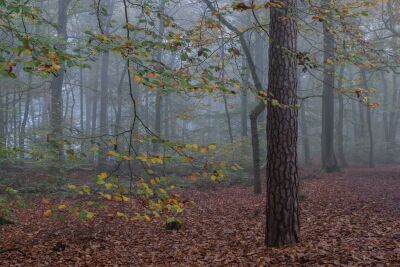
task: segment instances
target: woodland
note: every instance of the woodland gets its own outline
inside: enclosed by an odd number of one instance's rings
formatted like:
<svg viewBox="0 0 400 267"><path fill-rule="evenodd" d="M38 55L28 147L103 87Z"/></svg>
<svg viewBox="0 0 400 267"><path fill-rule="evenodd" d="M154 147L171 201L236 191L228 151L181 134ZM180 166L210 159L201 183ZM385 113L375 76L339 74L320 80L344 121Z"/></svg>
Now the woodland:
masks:
<svg viewBox="0 0 400 267"><path fill-rule="evenodd" d="M0 266L400 266L400 82L400 0L26 0L0 0Z"/></svg>

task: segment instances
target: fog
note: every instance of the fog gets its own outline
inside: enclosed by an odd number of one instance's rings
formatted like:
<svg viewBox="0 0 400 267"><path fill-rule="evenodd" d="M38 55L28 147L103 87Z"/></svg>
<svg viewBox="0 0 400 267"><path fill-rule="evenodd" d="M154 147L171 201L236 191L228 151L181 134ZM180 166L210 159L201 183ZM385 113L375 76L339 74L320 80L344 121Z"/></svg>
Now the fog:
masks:
<svg viewBox="0 0 400 267"><path fill-rule="evenodd" d="M399 1L320 0L242 1L201 0L97 0L8 0L0 2L0 185L0 265L11 266L73 265L78 266L174 266L179 265L220 266L321 266L325 264L395 266L399 263L398 209L400 158L399 132L400 109L399 75L400 17ZM344 224L349 227L346 248L363 242L350 256L337 249ZM362 239L365 233L359 232L364 227L378 240ZM213 242L215 235L220 245L214 249L205 245ZM101 258L102 250L109 242L113 244ZM383 223L385 235L374 232ZM113 222L119 225L119 230L113 229ZM292 245L295 252L284 250ZM79 241L83 234L89 241ZM360 217L366 224L359 226Z"/></svg>

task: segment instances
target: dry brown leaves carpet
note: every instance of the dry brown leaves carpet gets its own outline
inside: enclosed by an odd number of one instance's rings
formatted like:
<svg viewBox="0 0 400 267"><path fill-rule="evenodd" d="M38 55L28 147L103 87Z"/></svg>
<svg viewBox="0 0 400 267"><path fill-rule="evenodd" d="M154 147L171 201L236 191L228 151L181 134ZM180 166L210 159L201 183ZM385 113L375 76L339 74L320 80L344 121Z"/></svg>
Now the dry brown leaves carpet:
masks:
<svg viewBox="0 0 400 267"><path fill-rule="evenodd" d="M19 247L21 251L12 251L0 254L0 266L269 266L400 266L400 168L382 167L374 170L366 169L349 169L342 173L326 175L304 181L305 200L301 204L301 219L302 243L291 248L277 249L265 248L263 244L264 236L264 219L265 196L254 196L251 188L237 187L225 188L204 192L194 191L186 192L185 196L196 203L185 217L184 227L179 231L166 231L163 222L142 223L138 222L127 222L98 215L96 221L61 223L43 217L44 206L38 201L34 208L19 211L17 215L19 221L18 225L2 226L0 230L0 247ZM58 243L65 245L65 250L58 252L53 251L53 247Z"/></svg>

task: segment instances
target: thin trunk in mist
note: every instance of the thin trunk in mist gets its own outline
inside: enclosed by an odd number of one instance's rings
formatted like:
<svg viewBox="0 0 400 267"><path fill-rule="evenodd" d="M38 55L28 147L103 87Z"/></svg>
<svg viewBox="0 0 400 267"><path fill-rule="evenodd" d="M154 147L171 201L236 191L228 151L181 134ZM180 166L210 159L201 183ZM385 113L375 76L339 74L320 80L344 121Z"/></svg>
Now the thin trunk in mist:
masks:
<svg viewBox="0 0 400 267"><path fill-rule="evenodd" d="M339 91L338 93L337 91L338 103L338 120L336 129L337 141L337 148L339 163L341 167L347 167L348 165L345 157L344 148L344 143L343 145L344 139L343 133L344 117L344 105L343 94ZM342 88L344 71L345 69L344 65L342 65L339 72L339 80L337 88L339 90L343 89Z"/></svg>
<svg viewBox="0 0 400 267"><path fill-rule="evenodd" d="M388 119L389 109L388 110L389 105L388 96L388 85L386 80L385 73L384 71L381 71L381 79L383 90L383 108L382 117L384 128L385 148L386 153L386 157L385 161L388 162L392 161L391 160L390 153L389 153L391 148L390 145L390 135L389 133L390 127Z"/></svg>
<svg viewBox="0 0 400 267"><path fill-rule="evenodd" d="M13 92L13 97L12 102L13 100L12 117L12 121L13 139L13 148L16 148L17 146L17 137L18 133L17 124L17 109L16 105L17 101L17 93L15 89Z"/></svg>
<svg viewBox="0 0 400 267"><path fill-rule="evenodd" d="M398 125L399 113L400 96L398 87L397 82L397 75L394 70L392 75L393 83L393 88L392 103L390 112L389 123L389 143L394 146L397 132Z"/></svg>
<svg viewBox="0 0 400 267"><path fill-rule="evenodd" d="M324 38L324 59L323 82L322 109L322 123L321 146L321 162L323 171L328 172L334 172L339 170L339 169L334 150L334 84L335 66L333 62L335 62L335 37L328 24L324 21L323 26ZM322 0L322 8L328 10L331 4L331 0ZM332 16L331 12L328 16L330 22L332 17Z"/></svg>
<svg viewBox="0 0 400 267"><path fill-rule="evenodd" d="M117 111L116 116L115 129L114 131L116 135L117 135L120 130L121 126L122 105L123 95L122 97L122 92L123 84L127 71L127 63L126 63L123 68L122 72L118 86L117 91Z"/></svg>
<svg viewBox="0 0 400 267"><path fill-rule="evenodd" d="M225 113L227 121L229 137L230 139L230 143L233 143L233 135L232 131L231 120L228 103L227 98L224 92L223 92L222 96L223 98ZM221 64L221 75L220 77L223 82L225 81L225 43L224 37L222 31L221 34L221 60L220 58Z"/></svg>
<svg viewBox="0 0 400 267"><path fill-rule="evenodd" d="M90 133L92 137L96 136L97 132L96 130L97 128L97 123L98 103L98 99L99 71L99 64L97 60L95 63L94 61L93 72L93 91L91 92L92 98L91 97L92 101L91 122L91 129ZM95 158L94 153L92 153L90 158L91 162L95 163Z"/></svg>
<svg viewBox="0 0 400 267"><path fill-rule="evenodd" d="M232 31L238 35L241 46L246 57L247 62L254 85L257 92L264 91L264 90L257 73L257 69L252 57L251 51L243 33L237 28L226 20L217 10L209 0L203 0L203 2L207 4L211 11L216 12L217 16L222 24ZM265 108L265 102L259 101L258 105L250 112L251 130L252 146L253 160L254 186L255 192L258 192L258 188L261 188L260 177L260 166L259 162L260 157L257 124L257 118L262 112ZM256 163L258 158L258 164Z"/></svg>
<svg viewBox="0 0 400 267"><path fill-rule="evenodd" d="M302 137L303 142L304 162L307 165L311 165L311 161L310 148L308 133L308 128L306 114L306 104L304 101L300 109L300 121L301 121L300 125L300 129Z"/></svg>
<svg viewBox="0 0 400 267"><path fill-rule="evenodd" d="M26 97L24 109L24 113L23 118L21 124L19 136L19 148L23 150L24 150L25 146L26 128L26 127L28 120L30 107L31 99L32 76L32 75L30 72L28 79L28 86L27 90L28 90ZM22 152L20 156L22 158L24 154L24 152Z"/></svg>
<svg viewBox="0 0 400 267"><path fill-rule="evenodd" d="M8 137L9 125L8 127L9 121L9 96L7 88L5 91L6 98L5 96L5 102L4 109L5 107L4 120L4 144L6 148L8 145Z"/></svg>
<svg viewBox="0 0 400 267"><path fill-rule="evenodd" d="M359 124L358 135L359 135L358 138L361 137L365 137L365 114L364 116L365 111L365 107L363 103L359 102L358 105L358 111L359 119L358 126Z"/></svg>
<svg viewBox="0 0 400 267"><path fill-rule="evenodd" d="M161 136L161 122L162 100L162 93L159 88L156 93L155 110L155 132L160 138ZM160 38L163 38L165 34L165 27L164 23L165 19L165 8L166 0L160 0L159 12L160 16L159 25L159 29L158 29ZM160 48L157 52L156 61L157 59L158 64L161 64L162 60L162 52L163 52ZM158 153L160 145L158 141L153 144L153 153Z"/></svg>
<svg viewBox="0 0 400 267"><path fill-rule="evenodd" d="M164 99L164 133L164 137L167 139L169 139L170 135L170 117L169 113L170 109L169 105L170 99L169 95L165 95L167 96Z"/></svg>
<svg viewBox="0 0 400 267"><path fill-rule="evenodd" d="M2 93L6 91L1 88L0 89L0 148L6 147L5 146L5 135L6 137L5 128L5 106L3 101L3 97ZM0 157L2 157L1 155Z"/></svg>
<svg viewBox="0 0 400 267"><path fill-rule="evenodd" d="M81 133L83 136L85 128L84 127L84 96L83 79L83 70L81 67L79 70L79 79L80 85L79 83L80 93L80 127Z"/></svg>
<svg viewBox="0 0 400 267"><path fill-rule="evenodd" d="M102 56L101 65L100 88L101 86L100 97L100 106L99 127L99 133L102 135L107 133L108 129L108 101L109 95L108 91L109 77L108 73L109 69L109 62L110 56L109 52L104 52Z"/></svg>
<svg viewBox="0 0 400 267"><path fill-rule="evenodd" d="M297 8L297 0L283 0L283 8L270 8L270 31L269 65L268 94L274 97L280 104L288 105L288 108L283 108L268 101L267 110L267 166L266 170L267 184L266 233L265 243L269 246L280 247L294 244L300 242L300 225L298 195L298 189L299 185L298 178L297 153L298 126L297 89L298 82L297 67L297 60L291 53L297 53L297 24L295 20L289 13ZM282 17L289 18L282 21Z"/></svg>
<svg viewBox="0 0 400 267"><path fill-rule="evenodd" d="M252 149L253 163L253 185L254 193L257 194L261 194L262 187L261 182L261 177L260 173L261 169L260 158L260 153L258 133L257 117L261 114L265 107L264 103L259 103L252 111L250 114L251 134Z"/></svg>
<svg viewBox="0 0 400 267"><path fill-rule="evenodd" d="M368 97L366 110L367 108L367 123L368 127L369 143L369 165L370 169L375 167L374 158L374 142L372 124L372 120L371 116L372 116L371 112L371 108L368 106L370 102L369 101L368 93L367 97ZM365 68L360 68L360 71L362 82L364 89L368 90L368 86L367 75Z"/></svg>
<svg viewBox="0 0 400 267"><path fill-rule="evenodd" d="M227 118L228 130L229 135L230 143L233 143L233 134L232 132L231 119L228 104L227 99L225 94L221 95L223 96L224 105L225 113Z"/></svg>
<svg viewBox="0 0 400 267"><path fill-rule="evenodd" d="M247 137L248 135L248 109L247 88L241 92L241 136L243 137Z"/></svg>
<svg viewBox="0 0 400 267"><path fill-rule="evenodd" d="M244 73L243 76L242 80L241 103L241 136L243 137L247 137L248 135L248 102L247 91L250 90L249 77L249 70L247 65L248 65L245 58L243 58L243 62L242 67Z"/></svg>
<svg viewBox="0 0 400 267"><path fill-rule="evenodd" d="M64 68L61 68L58 72L56 77L53 78L50 84L51 94L50 103L50 120L51 132L52 136L51 139L56 151L54 156L56 161L59 165L63 160L63 145L59 143L62 136L62 127L63 117L62 110L63 106L62 101L62 90L64 78ZM67 10L71 0L58 0L58 15L57 32L57 36L65 41L67 40ZM65 49L65 45L61 45L61 49Z"/></svg>

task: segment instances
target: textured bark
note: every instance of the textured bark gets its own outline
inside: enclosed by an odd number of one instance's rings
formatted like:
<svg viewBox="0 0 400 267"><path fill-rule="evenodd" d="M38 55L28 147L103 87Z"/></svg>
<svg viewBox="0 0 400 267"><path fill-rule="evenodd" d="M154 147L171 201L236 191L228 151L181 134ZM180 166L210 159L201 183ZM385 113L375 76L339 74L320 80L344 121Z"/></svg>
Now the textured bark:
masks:
<svg viewBox="0 0 400 267"><path fill-rule="evenodd" d="M345 157L344 150L344 146L343 144L344 140L343 134L344 114L344 107L343 96L341 92L338 92L338 120L336 129L337 141L337 148L339 163L341 167L347 167L348 165ZM340 90L342 87L342 78L344 74L345 69L343 64L342 66L339 73L339 78L338 89Z"/></svg>
<svg viewBox="0 0 400 267"><path fill-rule="evenodd" d="M334 150L334 85L335 65L328 62L334 62L335 52L335 38L327 22L323 22L324 40L324 58L323 85L322 108L322 123L321 146L321 158L323 171L330 172L338 171L339 169ZM328 11L331 4L331 0L322 0L322 7ZM330 13L327 17L332 18ZM332 21L332 19L327 20Z"/></svg>
<svg viewBox="0 0 400 267"><path fill-rule="evenodd" d="M294 18L290 17L289 10L296 10L298 0L284 0L285 8L270 8L270 37L271 41L269 51L269 78L268 95L272 96L280 103L289 107L282 107L269 102L267 106L267 167L266 171L267 183L266 232L265 245L277 247L291 245L300 241L299 209L298 196L297 144L298 130L298 114L296 93L297 89L297 64L293 53L297 53L297 24ZM290 18L282 21L281 17Z"/></svg>

